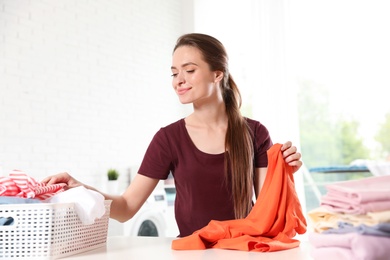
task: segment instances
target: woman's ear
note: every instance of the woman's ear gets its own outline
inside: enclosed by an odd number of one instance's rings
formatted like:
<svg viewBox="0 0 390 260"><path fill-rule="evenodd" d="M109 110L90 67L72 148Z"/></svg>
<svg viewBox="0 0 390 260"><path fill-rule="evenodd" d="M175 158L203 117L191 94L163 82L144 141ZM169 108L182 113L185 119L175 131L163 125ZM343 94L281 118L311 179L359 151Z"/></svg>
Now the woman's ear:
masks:
<svg viewBox="0 0 390 260"><path fill-rule="evenodd" d="M216 71L214 72L215 74L215 81L216 83L221 81L223 79L224 75L225 74L221 71Z"/></svg>

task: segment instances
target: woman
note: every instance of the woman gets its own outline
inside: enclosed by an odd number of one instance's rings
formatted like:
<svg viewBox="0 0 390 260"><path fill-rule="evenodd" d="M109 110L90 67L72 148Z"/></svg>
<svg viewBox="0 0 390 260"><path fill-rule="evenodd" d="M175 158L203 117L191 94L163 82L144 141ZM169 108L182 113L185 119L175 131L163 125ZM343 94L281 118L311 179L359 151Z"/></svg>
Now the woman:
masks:
<svg viewBox="0 0 390 260"><path fill-rule="evenodd" d="M207 225L210 220L225 220L245 217L251 209L253 196L258 196L267 171L267 150L273 145L267 129L261 123L242 116L240 112L241 98L239 91L228 70L228 58L224 46L216 39L206 34L185 34L179 38L173 52L172 67L172 85L182 104L192 103L194 110L189 116L160 129L153 138L146 152L138 173L124 193L119 196L103 194L106 199L112 200L110 217L122 222L127 221L138 211L161 179L167 179L169 172L173 174L176 188L175 215L181 237L186 236ZM286 142L281 148L286 162L297 170L301 167L300 154L290 142ZM93 188L81 183L65 172L45 179L48 184L64 182L68 184L68 188L83 185L92 190Z"/></svg>

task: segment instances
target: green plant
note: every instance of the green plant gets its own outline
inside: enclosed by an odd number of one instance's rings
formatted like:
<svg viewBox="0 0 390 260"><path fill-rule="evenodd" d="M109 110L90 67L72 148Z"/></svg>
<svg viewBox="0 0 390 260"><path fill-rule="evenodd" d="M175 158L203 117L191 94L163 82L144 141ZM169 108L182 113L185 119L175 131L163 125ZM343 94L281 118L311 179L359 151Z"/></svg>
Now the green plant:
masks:
<svg viewBox="0 0 390 260"><path fill-rule="evenodd" d="M117 180L119 176L119 174L117 170L116 169L112 169L112 168L108 170L107 173L108 180Z"/></svg>

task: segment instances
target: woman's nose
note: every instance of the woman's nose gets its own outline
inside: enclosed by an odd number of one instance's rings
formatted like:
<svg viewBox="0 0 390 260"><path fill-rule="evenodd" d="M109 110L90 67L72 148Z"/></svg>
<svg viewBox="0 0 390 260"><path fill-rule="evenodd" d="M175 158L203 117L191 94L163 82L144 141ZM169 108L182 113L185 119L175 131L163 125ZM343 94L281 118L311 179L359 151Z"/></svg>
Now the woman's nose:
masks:
<svg viewBox="0 0 390 260"><path fill-rule="evenodd" d="M183 85L181 84L185 83L185 78L183 74L184 73L178 73L176 78L177 80L177 84L179 85Z"/></svg>

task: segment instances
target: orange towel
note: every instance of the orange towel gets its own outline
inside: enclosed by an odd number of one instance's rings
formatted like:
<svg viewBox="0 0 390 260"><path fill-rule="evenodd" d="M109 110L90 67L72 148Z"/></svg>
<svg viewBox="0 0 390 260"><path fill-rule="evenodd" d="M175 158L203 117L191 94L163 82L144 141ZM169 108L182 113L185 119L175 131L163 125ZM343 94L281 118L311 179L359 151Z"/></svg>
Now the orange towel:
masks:
<svg viewBox="0 0 390 260"><path fill-rule="evenodd" d="M280 149L282 144L274 144L268 151L268 172L262 189L254 206L248 216L244 219L221 221L211 220L208 225L189 236L177 239L172 242L172 249L177 250L195 250L211 248L232 249L246 251L258 251L263 252L276 251L294 248L299 246L300 241L292 238L297 234L301 234L305 233L307 224L297 195L295 190L292 167L288 166L285 162Z"/></svg>

